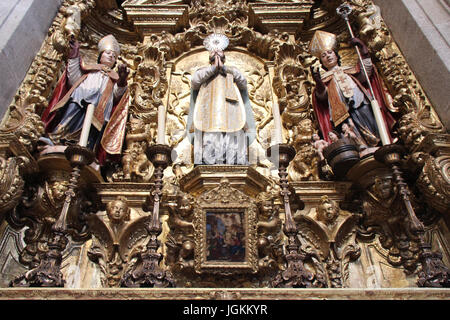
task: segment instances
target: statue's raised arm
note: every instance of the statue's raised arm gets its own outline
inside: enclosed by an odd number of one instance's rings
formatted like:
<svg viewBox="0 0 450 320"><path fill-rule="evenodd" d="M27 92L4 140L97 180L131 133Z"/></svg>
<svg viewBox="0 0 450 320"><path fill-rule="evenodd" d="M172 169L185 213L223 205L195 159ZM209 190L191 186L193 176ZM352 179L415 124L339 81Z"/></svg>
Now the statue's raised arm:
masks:
<svg viewBox="0 0 450 320"><path fill-rule="evenodd" d="M87 147L95 151L100 163L104 162L107 155L116 155L121 153L128 111L127 100L127 79L129 71L125 65L120 65L117 73L114 69L120 52L119 44L112 34L100 39L98 46L99 54L97 64L87 65L82 62L79 52L79 43L73 37L69 42L70 46L66 71L59 81L48 106L42 116L46 128L46 132L52 143L56 144L77 143L79 140L87 110L89 105L94 105L94 112L87 142Z"/></svg>

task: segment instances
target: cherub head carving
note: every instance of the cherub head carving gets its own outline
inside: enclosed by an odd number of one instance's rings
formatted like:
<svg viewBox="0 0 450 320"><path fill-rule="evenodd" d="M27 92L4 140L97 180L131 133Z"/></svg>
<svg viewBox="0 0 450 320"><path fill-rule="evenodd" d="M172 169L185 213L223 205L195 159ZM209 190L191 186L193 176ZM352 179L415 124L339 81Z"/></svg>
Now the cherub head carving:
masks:
<svg viewBox="0 0 450 320"><path fill-rule="evenodd" d="M269 219L270 217L277 208L275 206L274 196L270 193L269 192L265 192L258 195L258 202L259 214L260 218L265 219Z"/></svg>
<svg viewBox="0 0 450 320"><path fill-rule="evenodd" d="M336 202L328 198L330 197L326 196L327 195L321 197L321 201L317 209L317 218L321 221L327 224L331 224L335 222L335 221L339 215L339 208Z"/></svg>
<svg viewBox="0 0 450 320"><path fill-rule="evenodd" d="M179 195L178 196L177 202L178 204L178 211L182 217L188 217L192 212L193 208L191 204L189 196L183 193Z"/></svg>
<svg viewBox="0 0 450 320"><path fill-rule="evenodd" d="M138 117L136 117L130 116L130 122L129 120L130 127L130 131L134 133L140 133L145 131L145 121L142 119Z"/></svg>
<svg viewBox="0 0 450 320"><path fill-rule="evenodd" d="M50 189L52 193L52 195L55 201L62 201L65 197L65 193L68 189L68 182L64 181L54 181L52 184Z"/></svg>
<svg viewBox="0 0 450 320"><path fill-rule="evenodd" d="M373 193L378 200L387 200L395 196L396 192L396 188L391 178L385 178L376 177L375 182L372 188Z"/></svg>
<svg viewBox="0 0 450 320"><path fill-rule="evenodd" d="M50 176L47 178L46 187L47 193L52 203L57 206L60 205L65 198L65 193L68 189L69 185L69 178L66 174L59 172L52 171Z"/></svg>
<svg viewBox="0 0 450 320"><path fill-rule="evenodd" d="M128 206L126 198L122 196L118 196L116 199L109 202L106 207L106 211L109 218L111 222L115 224L119 224L129 220L130 218L130 214L131 210Z"/></svg>

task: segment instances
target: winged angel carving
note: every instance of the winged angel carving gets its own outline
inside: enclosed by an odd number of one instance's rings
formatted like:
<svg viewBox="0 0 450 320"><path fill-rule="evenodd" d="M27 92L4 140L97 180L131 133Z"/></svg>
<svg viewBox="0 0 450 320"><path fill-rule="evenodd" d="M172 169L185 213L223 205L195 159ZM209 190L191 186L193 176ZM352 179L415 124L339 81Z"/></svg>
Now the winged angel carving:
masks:
<svg viewBox="0 0 450 320"><path fill-rule="evenodd" d="M149 219L146 215L131 220L130 216L131 210L128 205L125 197L120 196L108 203L106 208L107 218L96 215L89 216L88 222L92 231L93 243L88 253L89 258L100 266L102 272L104 277L102 280L104 286L111 287L118 287L121 277L127 266L139 252L140 249L144 248L143 243L146 239L147 233L145 226Z"/></svg>

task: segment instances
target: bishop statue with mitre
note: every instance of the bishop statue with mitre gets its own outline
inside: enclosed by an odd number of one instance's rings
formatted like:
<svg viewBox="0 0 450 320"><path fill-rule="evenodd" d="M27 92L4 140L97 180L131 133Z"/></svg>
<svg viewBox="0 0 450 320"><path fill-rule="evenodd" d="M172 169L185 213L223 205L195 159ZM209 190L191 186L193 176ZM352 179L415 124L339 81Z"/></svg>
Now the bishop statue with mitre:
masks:
<svg viewBox="0 0 450 320"><path fill-rule="evenodd" d="M344 124L354 126L357 131L356 134L362 138L367 146L374 147L380 143L378 128L370 103L372 98L378 101L386 128L391 129L396 122L390 112L391 106L381 80L371 60L367 46L359 38L352 38L349 43L360 48L363 64L368 73L370 83L375 92L375 97L371 97L368 87L368 80L363 73L361 64L349 66L341 66L340 57L337 50L338 46L337 38L334 34L319 30L315 32L310 44L310 53L318 58L325 72L321 73L311 66L311 72L316 84L312 97L313 106L323 138L330 143L329 133L336 129L340 133Z"/></svg>
<svg viewBox="0 0 450 320"><path fill-rule="evenodd" d="M67 67L54 90L52 98L42 116L46 131L51 143L60 144L77 142L80 137L88 105L94 105L94 112L88 138L87 147L94 151L100 164L104 163L108 155L112 159L120 157L122 149L128 115L128 94L127 79L129 72L125 64L119 65L118 72L113 71L120 53L119 43L113 35L107 35L98 42L98 59L97 64L85 64L79 54L80 43L72 37L69 42L70 46Z"/></svg>

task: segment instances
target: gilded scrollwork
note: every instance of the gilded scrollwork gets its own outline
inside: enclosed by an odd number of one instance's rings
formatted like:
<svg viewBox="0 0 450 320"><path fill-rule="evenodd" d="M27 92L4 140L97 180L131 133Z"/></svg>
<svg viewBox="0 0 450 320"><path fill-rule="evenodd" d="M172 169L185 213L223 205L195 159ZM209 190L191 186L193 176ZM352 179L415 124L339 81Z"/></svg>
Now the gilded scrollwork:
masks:
<svg viewBox="0 0 450 320"><path fill-rule="evenodd" d="M44 132L44 125L37 114L34 113L33 105L23 105L19 101L18 104L11 105L9 111L9 120L0 130L0 134L4 135L7 140L7 136L12 134L16 136L21 144L27 151L27 156L31 156L37 147L39 138ZM26 103L30 103L29 96Z"/></svg>
<svg viewBox="0 0 450 320"><path fill-rule="evenodd" d="M207 0L194 0L196 1L191 1L189 13L190 20L199 19L207 21L215 17L224 17L230 21L232 21L248 17L248 4L244 1L222 0L221 1Z"/></svg>
<svg viewBox="0 0 450 320"><path fill-rule="evenodd" d="M380 241L382 246L388 250L387 261L395 266L403 266L407 273L415 272L418 265L419 252L418 241L417 237L411 232L411 227L406 216L398 189L395 185L392 177L388 175L374 178L374 182L366 192L363 202L364 219L362 225L365 227L361 229L362 234L370 233L376 230L380 233Z"/></svg>
<svg viewBox="0 0 450 320"><path fill-rule="evenodd" d="M16 207L20 200L23 192L24 185L24 181L20 172L20 166L18 162L20 160L14 157L6 159L0 156L0 177L2 184L0 191L1 198L0 199L0 214L2 215L1 220L3 220L3 214Z"/></svg>
<svg viewBox="0 0 450 320"><path fill-rule="evenodd" d="M448 214L450 207L450 155L443 155L438 157L427 156L421 172L416 182L416 184L420 191L423 192L428 204L433 208L442 214Z"/></svg>
<svg viewBox="0 0 450 320"><path fill-rule="evenodd" d="M0 219L2 222L4 218L9 216L7 214L14 211L16 206L20 203L25 186L25 176L37 172L37 165L34 159L29 152L31 143L37 140L26 140L23 134L19 138L19 133L10 133L0 134L0 177L2 182L2 186L0 189ZM22 142L29 142L25 146Z"/></svg>
<svg viewBox="0 0 450 320"><path fill-rule="evenodd" d="M37 267L43 256L48 250L47 244L51 236L51 227L56 220L63 204L68 186L69 176L67 172L59 171L54 170L48 173L41 184L27 184L23 194L19 205L11 216L10 223L13 227L21 228L27 225L28 229L25 233L24 241L26 245L19 257L21 263L32 268Z"/></svg>
<svg viewBox="0 0 450 320"><path fill-rule="evenodd" d="M302 43L292 43L287 36L286 38L281 37L275 56L275 75L273 83L274 91L278 98L284 128L287 133L287 141L295 147L297 153L295 157L288 168L289 176L293 181L315 180L319 180L318 161L315 149L311 144L312 136L314 132L314 127L310 98L312 84L309 78L307 69L312 61L305 52Z"/></svg>
<svg viewBox="0 0 450 320"><path fill-rule="evenodd" d="M278 97L279 97L280 108L285 126L290 127L301 120L310 118L310 107L309 96L311 89L311 84L308 80L308 74L307 70L303 64L301 58L303 51L299 45L289 42L283 42L278 46L275 58L276 70L273 84Z"/></svg>
<svg viewBox="0 0 450 320"><path fill-rule="evenodd" d="M311 143L313 133L313 123L309 118L305 118L297 123L292 129L293 135L291 142L296 149L297 153L288 168L289 177L294 181L312 181L319 180L318 158L316 150Z"/></svg>
<svg viewBox="0 0 450 320"><path fill-rule="evenodd" d="M154 170L153 164L148 159L145 153L147 146L154 142L156 134L156 129L153 123L146 124L144 120L140 118L131 116L129 122L130 129L126 134L125 140L126 146L121 160L122 168L111 174L111 180L118 181L149 182L153 174Z"/></svg>
<svg viewBox="0 0 450 320"><path fill-rule="evenodd" d="M156 121L156 111L158 107L162 102L161 99L162 99L167 88L167 81L165 71L163 65L165 61L163 57L163 50L161 47L161 42L157 36L151 38L148 42L138 46L136 55L134 59L134 63L137 64L137 69L133 79L134 81L131 85L132 106L131 108L136 114L147 115L148 121Z"/></svg>

